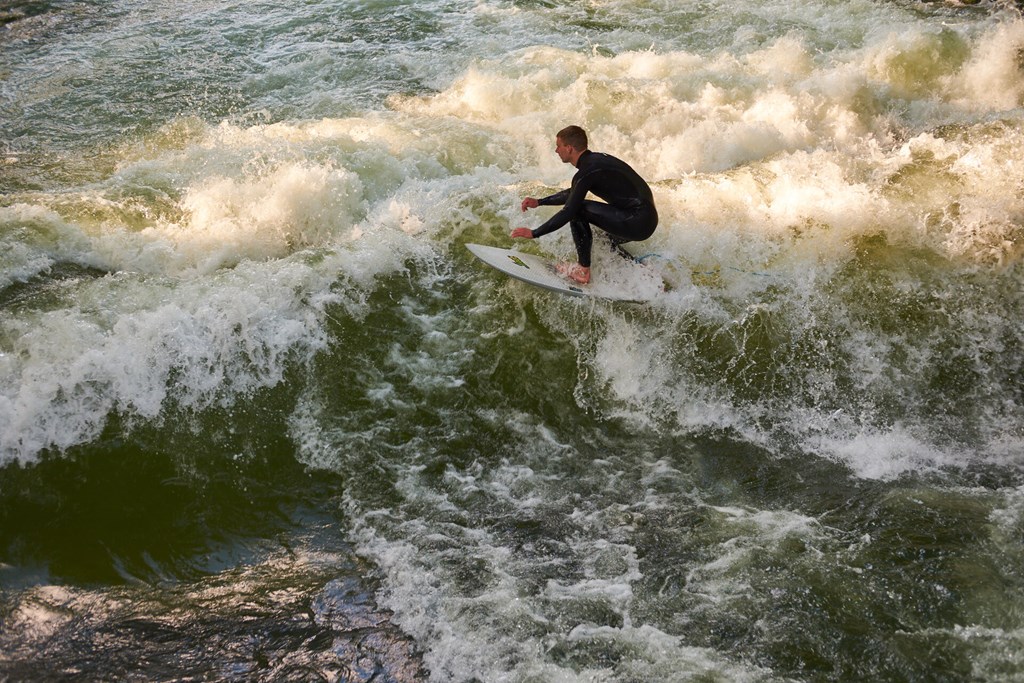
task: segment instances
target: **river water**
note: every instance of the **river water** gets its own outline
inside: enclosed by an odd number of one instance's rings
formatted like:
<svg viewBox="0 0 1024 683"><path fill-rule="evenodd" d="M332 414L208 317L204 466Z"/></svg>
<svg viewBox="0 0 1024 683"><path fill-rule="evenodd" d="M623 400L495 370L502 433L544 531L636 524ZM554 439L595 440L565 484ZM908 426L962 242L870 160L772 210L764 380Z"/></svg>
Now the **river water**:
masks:
<svg viewBox="0 0 1024 683"><path fill-rule="evenodd" d="M1012 5L880 1L456 0L331 2L50 0L0 4L0 680L689 681L1024 681L1024 22ZM662 224L640 251L668 288L645 305L563 297L507 279L471 258L466 242L507 246L510 227L538 225L552 209L520 214L519 199L565 188L573 171L555 156L553 132L572 122L588 128L593 148L625 158L652 184ZM566 230L519 247L559 258L573 253ZM594 278L617 276L625 263L598 247Z"/></svg>

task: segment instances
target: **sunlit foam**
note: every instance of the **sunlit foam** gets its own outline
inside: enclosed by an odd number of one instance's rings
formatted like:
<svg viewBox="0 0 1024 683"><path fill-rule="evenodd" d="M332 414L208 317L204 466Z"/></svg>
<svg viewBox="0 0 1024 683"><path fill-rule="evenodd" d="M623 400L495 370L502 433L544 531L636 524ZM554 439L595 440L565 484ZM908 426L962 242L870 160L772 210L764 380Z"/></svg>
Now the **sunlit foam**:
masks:
<svg viewBox="0 0 1024 683"><path fill-rule="evenodd" d="M44 449L65 449L96 437L112 411L120 411L129 419L159 420L170 400L180 407L200 409L232 395L244 395L259 387L277 385L296 351L312 352L323 344L317 307L326 303L322 296L305 301L302 292L322 290L330 280L301 263L280 263L270 278L265 268L239 268L213 281L143 284L129 277L98 281L78 293L79 305L104 312L100 317L88 316L76 307L44 313L34 320L17 323L24 330L14 344L20 381L16 386L6 386L0 405L0 421L9 426L0 437L0 458L29 461Z"/></svg>
<svg viewBox="0 0 1024 683"><path fill-rule="evenodd" d="M229 178L215 178L190 191L181 203L189 218L185 225L158 228L196 263L215 267L245 258L258 259L280 256L305 247L323 244L327 238L355 224L359 211L362 191L358 177L346 170L299 164L286 164L266 177L245 181Z"/></svg>
<svg viewBox="0 0 1024 683"><path fill-rule="evenodd" d="M1024 21L1008 21L1000 24L974 46L972 54L962 70L950 79L955 95L963 93L964 99L959 101L973 108L990 111L1009 110L1019 107L1024 103L1024 73L1021 68L1020 52L1024 43Z"/></svg>
<svg viewBox="0 0 1024 683"><path fill-rule="evenodd" d="M516 204L524 193L565 187L572 172L552 152L552 133L570 121L589 127L594 148L624 157L652 182L662 218L657 234L643 246L673 264L677 282L652 308L672 322L654 319L648 338L607 311L605 335L579 355L627 412L675 417L678 424L758 428L771 412L774 424L797 424L808 415L799 395L790 406L736 402L730 387L653 358L658 354L685 365L685 335L675 336L688 316L728 337L756 301L772 297L809 304L804 316L785 319L797 328L819 324L834 276L857 271L861 242L874 237L935 254L937 268L1011 267L1020 260L1019 136L1011 123L973 122L969 116L1016 106L1021 78L1011 63L1023 34L1019 22L1006 22L977 33L923 30L909 22L889 29L880 21L851 48L817 53L812 37L795 32L760 44L751 32L735 38L743 50L699 54L676 48L584 52L547 46L526 47L500 59L481 58L427 95L392 97L390 109L361 116L248 126L227 122L211 127L197 120L172 124L144 144L131 148L109 180L44 202L34 198L2 209L5 221L39 234L4 253L4 276L11 282L26 280L65 256L120 275L90 291L112 310L96 319L72 307L42 317L51 347L30 333L24 342L37 366L26 368L11 354L6 406L19 452L88 438L103 413L116 407L154 416L168 396L157 380L148 388L112 368L136 335L148 344L161 323L172 328L168 352L206 364L222 362L202 344L245 347L227 333L239 319L219 318L184 301L225 285L225 269L236 269L238 293L313 254L327 258L292 285L302 292L320 291L341 277L345 296L359 302L383 274L404 272L410 259L428 265L429 278L442 279L452 265L448 253L467 235L499 241L521 220ZM322 334L316 316L295 299L273 294L264 315L287 331L266 343L277 349ZM838 407L824 405L816 419L832 431L828 451L850 460L862 442L861 426L827 421ZM169 280L116 305L133 272ZM47 401L109 386L81 405L82 415ZM570 254L571 244L563 233L533 245L558 255ZM637 285L610 261L599 272L613 287ZM74 378L58 388L44 375L56 366L72 367ZM141 351L156 378L175 363ZM575 331L556 319L565 309L553 308L545 322L573 339ZM945 463L948 455L923 445L914 459ZM794 386L820 390L814 367ZM838 306L827 324L848 326L850 317ZM646 356L637 363L614 354L619 347ZM160 199L140 213L133 203L149 195ZM918 130L936 119L953 127ZM210 391L197 375L194 396ZM145 316L147 297L162 304ZM10 328L32 330L28 317ZM813 25L828 24L828 17L807 17ZM198 337L200 350L182 349Z"/></svg>

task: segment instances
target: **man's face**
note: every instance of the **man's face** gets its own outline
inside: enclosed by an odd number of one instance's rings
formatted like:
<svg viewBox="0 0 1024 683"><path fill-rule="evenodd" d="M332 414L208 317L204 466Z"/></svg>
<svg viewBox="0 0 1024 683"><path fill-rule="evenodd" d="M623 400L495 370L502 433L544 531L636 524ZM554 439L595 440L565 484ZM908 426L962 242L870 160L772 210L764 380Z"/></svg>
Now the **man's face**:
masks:
<svg viewBox="0 0 1024 683"><path fill-rule="evenodd" d="M574 150L572 146L568 145L560 138L556 137L556 145L555 150L560 159L564 163L570 163Z"/></svg>

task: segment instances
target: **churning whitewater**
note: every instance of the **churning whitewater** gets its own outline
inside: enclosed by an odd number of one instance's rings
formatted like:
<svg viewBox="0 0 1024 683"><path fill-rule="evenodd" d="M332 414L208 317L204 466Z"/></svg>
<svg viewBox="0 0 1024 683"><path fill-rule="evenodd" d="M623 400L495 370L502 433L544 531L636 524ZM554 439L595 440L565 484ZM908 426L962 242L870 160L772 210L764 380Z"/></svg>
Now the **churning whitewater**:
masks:
<svg viewBox="0 0 1024 683"><path fill-rule="evenodd" d="M1015 5L816 0L743 2L461 0L274 3L10 2L0 12L0 680L623 681L1012 680L1024 678L1024 276L1024 21ZM587 128L593 149L623 158L650 183L661 219L653 238L632 247L666 287L645 305L564 297L509 279L474 260L465 243L511 247L510 228L539 225L554 209L520 213L520 200L566 188L573 171L554 154L554 133L569 123ZM625 291L650 287L598 242L592 275ZM574 254L568 228L516 248L561 260Z"/></svg>

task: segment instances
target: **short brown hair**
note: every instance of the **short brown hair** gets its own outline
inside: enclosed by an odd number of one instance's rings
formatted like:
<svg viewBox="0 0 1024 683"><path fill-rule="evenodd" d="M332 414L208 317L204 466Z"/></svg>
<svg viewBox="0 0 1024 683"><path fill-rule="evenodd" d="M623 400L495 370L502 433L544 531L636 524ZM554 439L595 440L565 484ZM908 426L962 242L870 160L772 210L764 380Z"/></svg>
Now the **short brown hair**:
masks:
<svg viewBox="0 0 1024 683"><path fill-rule="evenodd" d="M575 125L571 125L564 128L555 135L565 144L569 145L579 151L587 150L588 146L588 140L586 132L579 126Z"/></svg>

